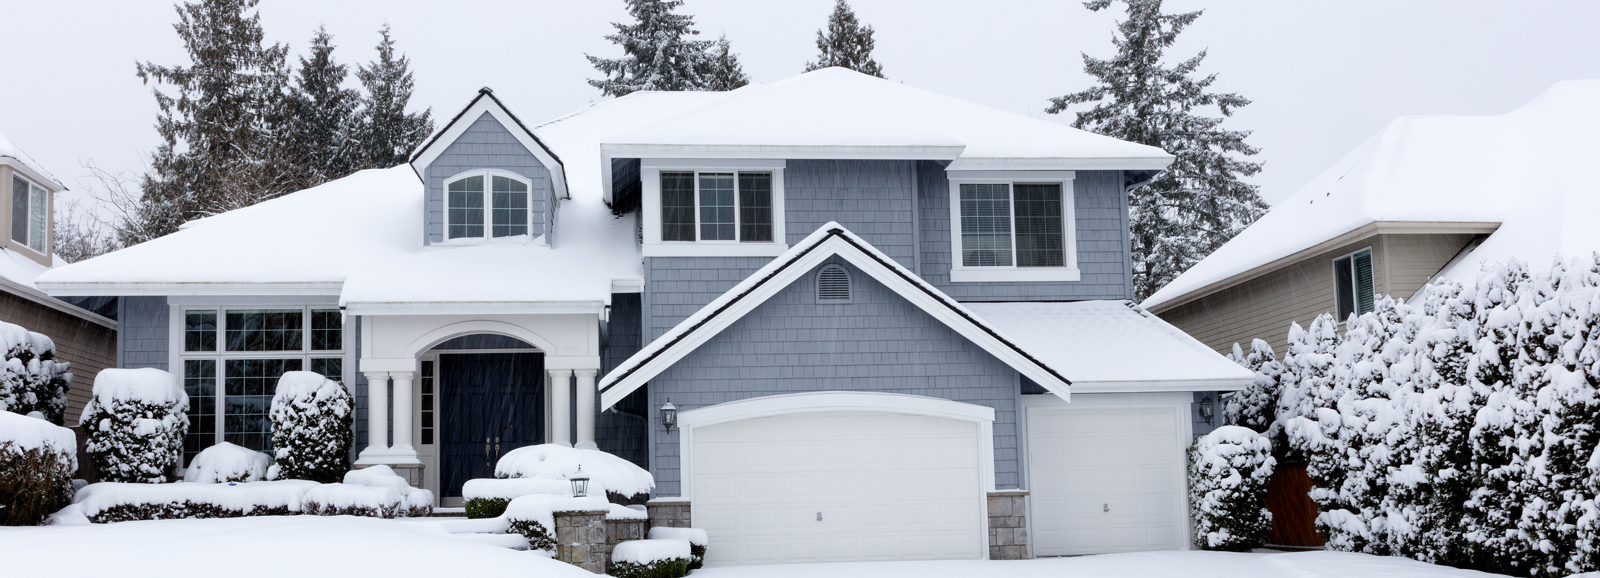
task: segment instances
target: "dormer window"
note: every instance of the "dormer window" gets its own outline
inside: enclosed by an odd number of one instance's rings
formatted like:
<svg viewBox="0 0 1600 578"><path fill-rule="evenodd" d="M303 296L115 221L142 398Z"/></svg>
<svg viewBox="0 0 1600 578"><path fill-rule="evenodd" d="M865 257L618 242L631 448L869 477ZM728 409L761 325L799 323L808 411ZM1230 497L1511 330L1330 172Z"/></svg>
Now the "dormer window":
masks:
<svg viewBox="0 0 1600 578"><path fill-rule="evenodd" d="M446 182L446 220L447 242L468 242L485 240L486 230L492 240L529 235L529 200L530 182L523 178L503 171L485 170L460 174Z"/></svg>
<svg viewBox="0 0 1600 578"><path fill-rule="evenodd" d="M12 240L42 254L47 253L46 244L47 226L48 190L14 173L12 177L12 205L13 212L11 224Z"/></svg>

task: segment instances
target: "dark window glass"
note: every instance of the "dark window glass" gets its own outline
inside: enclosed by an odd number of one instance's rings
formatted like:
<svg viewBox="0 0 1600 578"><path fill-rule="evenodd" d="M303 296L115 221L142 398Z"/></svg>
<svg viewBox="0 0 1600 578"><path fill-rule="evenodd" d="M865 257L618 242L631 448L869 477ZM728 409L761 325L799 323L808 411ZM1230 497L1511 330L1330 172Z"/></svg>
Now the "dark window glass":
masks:
<svg viewBox="0 0 1600 578"><path fill-rule="evenodd" d="M12 238L15 242L26 244L28 240L29 208L29 199L30 185L27 181L19 177L13 176L12 187L13 212L12 221Z"/></svg>
<svg viewBox="0 0 1600 578"><path fill-rule="evenodd" d="M422 360L419 378L420 398L420 445L434 445L435 420L434 393L434 362L430 360Z"/></svg>
<svg viewBox="0 0 1600 578"><path fill-rule="evenodd" d="M331 380L343 383L344 378L342 370L342 358L314 358L310 360L310 371L321 375Z"/></svg>
<svg viewBox="0 0 1600 578"><path fill-rule="evenodd" d="M479 237L484 236L484 185L482 176L472 176L448 183L448 205L449 239Z"/></svg>
<svg viewBox="0 0 1600 578"><path fill-rule="evenodd" d="M1348 256L1334 260L1335 270L1337 321L1342 322L1346 321L1355 308L1353 285L1353 272L1351 266L1352 259Z"/></svg>
<svg viewBox="0 0 1600 578"><path fill-rule="evenodd" d="M735 218L734 175L729 173L706 173L699 175L700 213L700 240L735 240Z"/></svg>
<svg viewBox="0 0 1600 578"><path fill-rule="evenodd" d="M1063 205L1062 189L1059 184L1014 184L1013 188L1014 196L1017 263L1018 267L1065 267L1064 258Z"/></svg>
<svg viewBox="0 0 1600 578"><path fill-rule="evenodd" d="M773 236L772 177L771 173L739 173L739 240L743 242L772 242Z"/></svg>
<svg viewBox="0 0 1600 578"><path fill-rule="evenodd" d="M1373 285L1372 258L1370 250L1364 250L1354 255L1352 262L1354 278L1355 301L1358 315L1374 311L1375 292Z"/></svg>
<svg viewBox="0 0 1600 578"><path fill-rule="evenodd" d="M278 379L285 372L302 370L301 359L230 359L225 361L224 385L226 409L224 420L224 440L249 449L261 451L271 451L271 424L269 412Z"/></svg>
<svg viewBox="0 0 1600 578"><path fill-rule="evenodd" d="M960 214L962 253L962 264L966 266L1013 266L1011 239L1011 214L1008 184L961 184L960 189Z"/></svg>
<svg viewBox="0 0 1600 578"><path fill-rule="evenodd" d="M493 190L493 237L506 237L528 234L528 188L526 184L504 176L494 176L492 180Z"/></svg>
<svg viewBox="0 0 1600 578"><path fill-rule="evenodd" d="M185 360L184 365L184 389L189 398L189 408L187 413L188 427L184 442L183 466L187 467L193 457L202 450L215 444L216 438L216 409L215 405L216 367L216 360Z"/></svg>
<svg viewBox="0 0 1600 578"><path fill-rule="evenodd" d="M288 310L227 310L226 316L227 351L298 351L302 349L302 310Z"/></svg>
<svg viewBox="0 0 1600 578"><path fill-rule="evenodd" d="M695 199L694 174L687 172L662 172L661 177L662 215L662 241L695 241Z"/></svg>
<svg viewBox="0 0 1600 578"><path fill-rule="evenodd" d="M216 311L186 311L185 315L184 346L186 351L216 351L216 345L217 331L216 327L217 315Z"/></svg>
<svg viewBox="0 0 1600 578"><path fill-rule="evenodd" d="M338 351L343 349L342 336L342 316L340 310L311 310L311 331L312 351Z"/></svg>

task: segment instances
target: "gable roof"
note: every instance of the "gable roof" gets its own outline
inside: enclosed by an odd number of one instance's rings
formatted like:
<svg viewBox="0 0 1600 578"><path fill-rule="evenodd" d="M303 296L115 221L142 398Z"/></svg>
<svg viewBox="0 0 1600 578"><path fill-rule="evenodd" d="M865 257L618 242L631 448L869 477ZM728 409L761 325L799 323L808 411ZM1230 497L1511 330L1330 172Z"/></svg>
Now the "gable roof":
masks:
<svg viewBox="0 0 1600 578"><path fill-rule="evenodd" d="M1600 250L1600 232L1584 221L1600 204L1600 185L1583 170L1600 157L1600 93L1600 79L1560 82L1520 108L1504 114L1475 116L1412 116L1397 119L1221 247L1145 300L1141 306L1158 312L1319 252L1313 250L1340 239L1354 240L1387 230L1400 233L1493 233L1482 245L1442 273L1472 283L1482 262L1514 256L1541 265L1554 255Z"/></svg>
<svg viewBox="0 0 1600 578"><path fill-rule="evenodd" d="M65 186L42 166L19 148L3 134L0 134L0 165L8 165L21 172L24 176L56 191L66 190Z"/></svg>
<svg viewBox="0 0 1600 578"><path fill-rule="evenodd" d="M1072 383L1054 369L990 326L965 307L892 260L836 222L829 222L633 355L604 377L599 384L602 409L607 409L672 365L832 256L839 256L1000 360L1055 394L1067 399Z"/></svg>
<svg viewBox="0 0 1600 578"><path fill-rule="evenodd" d="M410 164L418 177L426 180L425 174L426 168L479 118L486 113L491 115L554 174L553 183L556 198L570 199L564 167L559 157L526 125L501 102L489 87L483 87L464 109L456 115L421 146L412 156Z"/></svg>

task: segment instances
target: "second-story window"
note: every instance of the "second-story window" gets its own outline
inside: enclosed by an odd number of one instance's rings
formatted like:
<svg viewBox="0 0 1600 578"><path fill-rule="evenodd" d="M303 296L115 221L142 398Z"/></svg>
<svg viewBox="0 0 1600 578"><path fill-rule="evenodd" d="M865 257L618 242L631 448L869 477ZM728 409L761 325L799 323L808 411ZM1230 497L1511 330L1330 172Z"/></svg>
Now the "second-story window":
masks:
<svg viewBox="0 0 1600 578"><path fill-rule="evenodd" d="M1344 323L1351 314L1360 315L1374 311L1375 295L1371 249L1364 249L1334 260L1334 275L1336 286L1337 322Z"/></svg>
<svg viewBox="0 0 1600 578"><path fill-rule="evenodd" d="M483 239L487 232L490 239L529 235L529 182L518 177L485 171L458 176L446 184L446 219L447 239Z"/></svg>
<svg viewBox="0 0 1600 578"><path fill-rule="evenodd" d="M661 175L661 228L663 241L711 241L768 243L773 240L772 174L768 172L709 172L663 171Z"/></svg>
<svg viewBox="0 0 1600 578"><path fill-rule="evenodd" d="M48 190L21 177L13 174L12 183L12 240L41 253L47 253L46 245L48 225Z"/></svg>
<svg viewBox="0 0 1600 578"><path fill-rule="evenodd" d="M964 267L1064 267L1066 263L1062 186L1058 183L975 183L960 185L959 214L962 253L961 262Z"/></svg>

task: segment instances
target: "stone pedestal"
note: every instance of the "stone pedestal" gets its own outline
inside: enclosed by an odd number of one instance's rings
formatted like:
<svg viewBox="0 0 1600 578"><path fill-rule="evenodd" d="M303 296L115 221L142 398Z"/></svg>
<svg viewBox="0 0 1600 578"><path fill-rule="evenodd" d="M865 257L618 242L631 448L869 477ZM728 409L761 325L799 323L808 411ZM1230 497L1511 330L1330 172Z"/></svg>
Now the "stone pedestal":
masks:
<svg viewBox="0 0 1600 578"><path fill-rule="evenodd" d="M611 554L615 547L622 542L647 539L649 525L648 520L605 520L607 538L604 549L607 562L611 559Z"/></svg>
<svg viewBox="0 0 1600 578"><path fill-rule="evenodd" d="M987 493L987 514L989 530L989 558L993 560L1018 560L1030 558L1030 545L1026 522L1027 502L1028 492L1021 490L1005 490Z"/></svg>
<svg viewBox="0 0 1600 578"><path fill-rule="evenodd" d="M659 498L648 501L646 505L649 517L649 527L689 528L691 520L691 506L689 500L678 498Z"/></svg>
<svg viewBox="0 0 1600 578"><path fill-rule="evenodd" d="M555 520L557 559L578 566L596 574L604 574L609 560L608 532L605 518L607 510L554 512Z"/></svg>

